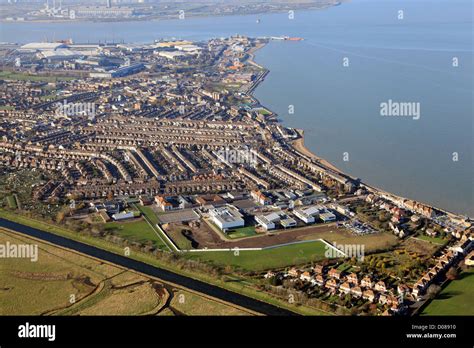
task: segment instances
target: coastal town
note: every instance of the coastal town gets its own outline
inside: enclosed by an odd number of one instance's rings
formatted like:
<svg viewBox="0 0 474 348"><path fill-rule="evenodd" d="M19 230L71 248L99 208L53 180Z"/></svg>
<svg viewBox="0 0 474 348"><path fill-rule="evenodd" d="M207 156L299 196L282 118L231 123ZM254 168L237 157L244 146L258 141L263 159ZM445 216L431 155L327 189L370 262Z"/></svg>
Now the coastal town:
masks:
<svg viewBox="0 0 474 348"><path fill-rule="evenodd" d="M273 39L294 45L305 38L283 36L254 38L237 35L208 41L158 40L148 44L106 43L76 43L71 40L0 45L0 200L5 214L18 213L69 227L73 230L151 254L163 252L224 268L227 273L249 278L257 286L276 297L304 302L321 310L341 314L388 315L417 315L428 300L434 298L446 281L456 279L460 271L473 266L474 226L471 218L386 192L340 170L304 147L304 131L283 126L277 115L259 102L252 93L270 72L254 61L254 53ZM254 261L269 252L277 261L253 267L250 261L238 262L251 253ZM221 255L235 255L223 261Z"/></svg>
<svg viewBox="0 0 474 348"><path fill-rule="evenodd" d="M0 20L7 22L67 22L84 20L97 21L134 21L180 19L192 17L241 15L279 12L321 9L340 4L338 0L301 0L270 2L243 2L236 0L220 1L210 0L196 0L191 2L179 1L135 0L88 0L80 3L66 0L44 0L27 3L15 0L8 0L0 4L1 13Z"/></svg>

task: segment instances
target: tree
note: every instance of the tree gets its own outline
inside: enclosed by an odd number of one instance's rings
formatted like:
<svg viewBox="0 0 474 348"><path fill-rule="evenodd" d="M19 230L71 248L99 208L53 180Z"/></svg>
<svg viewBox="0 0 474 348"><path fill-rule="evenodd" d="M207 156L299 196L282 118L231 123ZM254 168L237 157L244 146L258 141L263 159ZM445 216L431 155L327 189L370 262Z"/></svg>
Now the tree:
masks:
<svg viewBox="0 0 474 348"><path fill-rule="evenodd" d="M61 211L57 213L56 218L56 222L59 223L63 222L64 218L65 218L65 214L64 211Z"/></svg>
<svg viewBox="0 0 474 348"><path fill-rule="evenodd" d="M459 274L458 270L456 268L452 267L447 271L446 276L449 280L454 280L458 278Z"/></svg>
<svg viewBox="0 0 474 348"><path fill-rule="evenodd" d="M435 298L437 294L441 291L441 287L439 285L433 284L429 286L427 290L427 294L431 300L432 299Z"/></svg>

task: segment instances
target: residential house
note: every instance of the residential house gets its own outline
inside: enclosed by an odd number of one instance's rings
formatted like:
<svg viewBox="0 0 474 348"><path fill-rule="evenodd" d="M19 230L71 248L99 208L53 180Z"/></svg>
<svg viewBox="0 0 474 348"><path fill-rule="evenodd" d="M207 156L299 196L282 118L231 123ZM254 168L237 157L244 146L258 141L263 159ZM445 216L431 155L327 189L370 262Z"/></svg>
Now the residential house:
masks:
<svg viewBox="0 0 474 348"><path fill-rule="evenodd" d="M362 295L362 298L371 302L373 302L375 298L375 294L373 290L367 289L369 290L365 290Z"/></svg>
<svg viewBox="0 0 474 348"><path fill-rule="evenodd" d="M333 291L337 290L338 286L338 284L336 280L335 279L331 279L326 282L325 287L330 290L334 290Z"/></svg>
<svg viewBox="0 0 474 348"><path fill-rule="evenodd" d="M359 286L355 286L355 287L351 289L352 294L357 298L360 298L362 295L362 290Z"/></svg>
<svg viewBox="0 0 474 348"><path fill-rule="evenodd" d="M339 290L343 293L347 294L351 293L351 284L347 282L344 282L344 283L340 285Z"/></svg>
<svg viewBox="0 0 474 348"><path fill-rule="evenodd" d="M325 281L324 280L323 276L320 274L318 274L315 278L315 283L320 286L323 286Z"/></svg>
<svg viewBox="0 0 474 348"><path fill-rule="evenodd" d="M324 272L324 268L326 268L322 265L321 265L318 264L313 267L313 271L317 274L322 274Z"/></svg>
<svg viewBox="0 0 474 348"><path fill-rule="evenodd" d="M360 285L363 287L370 288L372 288L374 284L370 276L364 276L364 277L361 281Z"/></svg>
<svg viewBox="0 0 474 348"><path fill-rule="evenodd" d="M376 283L374 289L377 291L381 292L385 292L387 290L384 282L382 281L380 281Z"/></svg>
<svg viewBox="0 0 474 348"><path fill-rule="evenodd" d="M385 294L380 294L378 301L380 304L384 305L388 303L389 299L389 295Z"/></svg>
<svg viewBox="0 0 474 348"><path fill-rule="evenodd" d="M251 197L257 202L262 205L268 205L272 204L272 200L259 190L252 190L251 193Z"/></svg>
<svg viewBox="0 0 474 348"><path fill-rule="evenodd" d="M352 273L347 276L347 282L351 283L355 285L358 285L358 277L356 273Z"/></svg>
<svg viewBox="0 0 474 348"><path fill-rule="evenodd" d="M312 278L310 273L307 271L303 272L300 276L300 279L303 281L309 281L307 282L311 281Z"/></svg>
<svg viewBox="0 0 474 348"><path fill-rule="evenodd" d="M339 279L340 279L341 275L341 271L340 271L336 269L332 268L328 273L328 276L332 278Z"/></svg>
<svg viewBox="0 0 474 348"><path fill-rule="evenodd" d="M288 272L288 276L293 277L299 277L300 273L301 273L300 270L299 270L295 268L291 268Z"/></svg>

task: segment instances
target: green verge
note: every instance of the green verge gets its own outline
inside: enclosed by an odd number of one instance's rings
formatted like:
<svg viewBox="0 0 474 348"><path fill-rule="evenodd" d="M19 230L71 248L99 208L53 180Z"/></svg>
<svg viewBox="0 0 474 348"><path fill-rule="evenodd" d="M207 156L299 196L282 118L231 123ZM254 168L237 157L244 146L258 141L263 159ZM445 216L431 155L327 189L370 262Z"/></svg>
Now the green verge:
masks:
<svg viewBox="0 0 474 348"><path fill-rule="evenodd" d="M435 316L440 315L474 315L474 268L471 268L467 271L460 274L460 279L452 280L441 292L423 311L421 315L431 315Z"/></svg>
<svg viewBox="0 0 474 348"><path fill-rule="evenodd" d="M175 250L174 246L169 243L165 234L161 229L157 227L159 220L157 215L151 208L139 205L134 204L134 207L141 212L151 227L156 238L157 237L160 239L161 249L165 250L169 250L171 251Z"/></svg>
<svg viewBox="0 0 474 348"><path fill-rule="evenodd" d="M240 281L226 282L211 275L201 272L196 271L192 272L182 269L173 264L167 263L148 254L133 250L129 257L136 260L183 275L184 276L205 282L246 296L251 297L288 310L304 315L328 315L328 313L306 306L293 303L274 297L267 293L254 287L247 285L248 283L244 281ZM0 217L35 228L39 229L94 246L119 255L123 255L124 250L119 246L105 240L90 236L82 235L49 223L22 216L17 213L13 213L0 209Z"/></svg>

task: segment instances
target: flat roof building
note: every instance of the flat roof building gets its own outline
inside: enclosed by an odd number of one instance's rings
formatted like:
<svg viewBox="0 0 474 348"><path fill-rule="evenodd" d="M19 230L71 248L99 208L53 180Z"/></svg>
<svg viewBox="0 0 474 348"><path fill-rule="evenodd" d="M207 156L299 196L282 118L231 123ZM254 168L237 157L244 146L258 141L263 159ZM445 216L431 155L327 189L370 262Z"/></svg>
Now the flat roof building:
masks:
<svg viewBox="0 0 474 348"><path fill-rule="evenodd" d="M323 222L327 222L334 221L336 220L336 216L332 213L327 211L328 212L321 213L319 216L319 217Z"/></svg>
<svg viewBox="0 0 474 348"><path fill-rule="evenodd" d="M213 222L222 230L224 231L231 228L244 227L245 223L242 215L237 208L231 205L227 205L225 206L211 209L209 212Z"/></svg>
<svg viewBox="0 0 474 348"><path fill-rule="evenodd" d="M281 225L285 228L288 228L297 226L297 221L292 218L289 217L280 221Z"/></svg>
<svg viewBox="0 0 474 348"><path fill-rule="evenodd" d="M314 223L316 218L319 216L320 212L321 211L320 206L313 206L306 208L302 208L296 209L293 211L294 215L300 219L304 222L308 224L309 223Z"/></svg>
<svg viewBox="0 0 474 348"><path fill-rule="evenodd" d="M275 229L275 223L280 221L280 215L274 212L266 215L259 215L255 216L255 221L263 227L264 229L268 231L268 230Z"/></svg>

